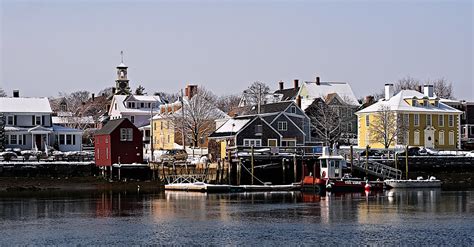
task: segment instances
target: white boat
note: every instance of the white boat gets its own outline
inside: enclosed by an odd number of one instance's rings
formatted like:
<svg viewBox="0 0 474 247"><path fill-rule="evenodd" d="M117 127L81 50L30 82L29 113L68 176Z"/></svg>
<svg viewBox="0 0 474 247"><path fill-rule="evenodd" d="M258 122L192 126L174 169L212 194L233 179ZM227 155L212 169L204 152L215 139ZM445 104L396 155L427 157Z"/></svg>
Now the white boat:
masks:
<svg viewBox="0 0 474 247"><path fill-rule="evenodd" d="M389 179L384 181L386 186L390 188L437 188L441 187L441 180L436 179L436 178L432 176L428 178L430 179L423 179L423 177L419 177L415 180L407 179L409 180Z"/></svg>

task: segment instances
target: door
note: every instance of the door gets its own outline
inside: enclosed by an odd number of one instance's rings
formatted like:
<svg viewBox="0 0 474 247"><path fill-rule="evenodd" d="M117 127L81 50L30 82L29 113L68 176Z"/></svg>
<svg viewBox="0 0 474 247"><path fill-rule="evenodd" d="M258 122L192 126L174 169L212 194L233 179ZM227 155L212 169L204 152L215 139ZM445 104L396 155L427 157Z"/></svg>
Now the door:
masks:
<svg viewBox="0 0 474 247"><path fill-rule="evenodd" d="M35 143L38 150L42 150L42 136L38 134L36 135L35 136Z"/></svg>
<svg viewBox="0 0 474 247"><path fill-rule="evenodd" d="M428 148L434 148L434 133L435 131L433 127L429 126L424 130L424 146Z"/></svg>

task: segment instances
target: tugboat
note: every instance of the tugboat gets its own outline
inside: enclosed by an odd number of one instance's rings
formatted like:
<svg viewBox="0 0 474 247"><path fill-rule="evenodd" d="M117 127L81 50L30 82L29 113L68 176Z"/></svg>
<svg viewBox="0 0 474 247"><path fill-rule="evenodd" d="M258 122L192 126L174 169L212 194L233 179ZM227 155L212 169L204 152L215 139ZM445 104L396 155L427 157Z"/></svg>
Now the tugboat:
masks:
<svg viewBox="0 0 474 247"><path fill-rule="evenodd" d="M328 191L342 191L346 192L370 190L383 190L383 182L376 181L372 182L366 181L360 178L353 177L349 174L343 174L343 169L346 165L345 158L337 154L330 155L327 147L324 147L322 156L318 158L320 165L320 172L319 177L313 176L311 173L309 176L305 176L302 182L302 189L305 191L317 191L321 192Z"/></svg>

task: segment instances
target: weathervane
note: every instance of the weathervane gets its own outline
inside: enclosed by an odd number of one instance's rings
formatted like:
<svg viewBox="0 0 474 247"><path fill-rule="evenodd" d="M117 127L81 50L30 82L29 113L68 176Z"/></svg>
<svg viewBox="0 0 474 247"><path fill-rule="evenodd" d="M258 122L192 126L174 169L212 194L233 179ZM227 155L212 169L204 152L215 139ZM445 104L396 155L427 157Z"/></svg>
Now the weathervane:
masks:
<svg viewBox="0 0 474 247"><path fill-rule="evenodd" d="M123 63L123 49L121 52L121 63Z"/></svg>

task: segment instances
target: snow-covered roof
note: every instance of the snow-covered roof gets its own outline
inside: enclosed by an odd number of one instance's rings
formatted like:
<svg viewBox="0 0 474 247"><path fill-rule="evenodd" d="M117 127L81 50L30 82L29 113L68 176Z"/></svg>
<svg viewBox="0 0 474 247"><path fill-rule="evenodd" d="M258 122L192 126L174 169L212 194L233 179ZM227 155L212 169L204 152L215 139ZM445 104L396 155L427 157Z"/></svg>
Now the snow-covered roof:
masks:
<svg viewBox="0 0 474 247"><path fill-rule="evenodd" d="M246 124L252 120L252 118L248 118L238 119L232 118L234 119L230 119L224 123L221 127L216 130L215 133L235 133L241 130Z"/></svg>
<svg viewBox="0 0 474 247"><path fill-rule="evenodd" d="M52 123L55 124L64 124L73 123L90 124L94 124L94 120L92 116L79 117L67 116L53 116L52 119Z"/></svg>
<svg viewBox="0 0 474 247"><path fill-rule="evenodd" d="M42 98L31 98L9 97L0 97L0 112L19 113L52 113L52 110L49 101L46 97Z"/></svg>
<svg viewBox="0 0 474 247"><path fill-rule="evenodd" d="M325 97L329 94L333 93L337 93L347 104L356 105L360 105L351 87L348 83L344 82L320 82L319 85L314 82L305 82L303 85L306 89L309 97L308 100L313 100L317 98ZM306 109L303 106L302 109Z"/></svg>
<svg viewBox="0 0 474 247"><path fill-rule="evenodd" d="M440 101L437 107L429 103L427 106L420 105L418 104L414 106L410 105L407 101L414 98L418 99L422 99L426 96L418 91L412 90L403 90L394 96L393 96L387 100L381 100L374 104L357 112L356 114L363 113L367 113L380 111L381 106L389 106L391 111L408 112L421 112L444 113L462 113L462 112L441 102ZM432 100L436 98L430 98Z"/></svg>
<svg viewBox="0 0 474 247"><path fill-rule="evenodd" d="M117 105L117 111L124 113L146 114L150 114L150 108L143 108L139 109L131 108L126 107L125 102L126 101L143 102L149 103L150 102L157 102L161 104L162 102L160 97L158 96L135 95L131 96L127 95L114 95L113 98L112 102L116 103ZM156 106L153 110L159 111L159 108ZM112 104L111 109L115 106L113 105ZM130 97L130 99L127 98Z"/></svg>
<svg viewBox="0 0 474 247"><path fill-rule="evenodd" d="M127 66L122 62L116 67L121 68L127 68Z"/></svg>

